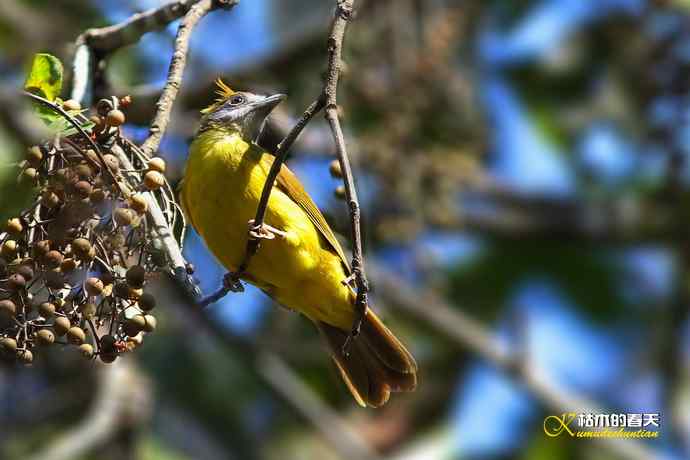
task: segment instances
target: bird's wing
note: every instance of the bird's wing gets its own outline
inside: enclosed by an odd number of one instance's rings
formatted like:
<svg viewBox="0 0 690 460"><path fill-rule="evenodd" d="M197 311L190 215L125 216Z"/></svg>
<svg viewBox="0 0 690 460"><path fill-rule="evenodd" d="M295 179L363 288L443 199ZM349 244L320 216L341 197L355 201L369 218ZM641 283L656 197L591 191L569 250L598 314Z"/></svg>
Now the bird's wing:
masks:
<svg viewBox="0 0 690 460"><path fill-rule="evenodd" d="M332 230L316 205L305 190L297 177L287 166L283 164L277 178L277 187L286 194L305 211L312 223L341 259L346 271L350 273L350 267L344 252Z"/></svg>

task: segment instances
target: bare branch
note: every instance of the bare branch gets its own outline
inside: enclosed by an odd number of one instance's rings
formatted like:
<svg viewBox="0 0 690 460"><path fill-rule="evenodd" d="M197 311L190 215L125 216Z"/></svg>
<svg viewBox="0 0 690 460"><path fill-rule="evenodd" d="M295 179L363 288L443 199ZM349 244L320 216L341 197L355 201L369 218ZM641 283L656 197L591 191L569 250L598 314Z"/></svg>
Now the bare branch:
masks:
<svg viewBox="0 0 690 460"><path fill-rule="evenodd" d="M191 33L200 20L216 6L216 0L201 0L191 7L180 23L174 45L174 51L169 70L166 84L158 101L156 114L150 126L149 136L140 147L146 156L151 156L157 151L170 119L172 108L180 87L186 63ZM224 6L230 8L236 5L238 0L224 2Z"/></svg>
<svg viewBox="0 0 690 460"><path fill-rule="evenodd" d="M100 28L88 29L77 40L77 44L85 44L96 53L104 54L135 43L146 33L163 28L186 14L199 0L177 0L159 7L135 14L122 23Z"/></svg>
<svg viewBox="0 0 690 460"><path fill-rule="evenodd" d="M357 316L352 326L352 331L344 345L343 352L346 352L350 340L358 334L366 312L367 304L368 283L365 272L362 251L362 242L360 222L360 208L344 137L338 116L337 95L337 90L342 61L342 46L347 24L352 15L354 0L339 0L332 29L328 42L329 55L326 82L324 88L326 99L325 117L331 129L336 146L336 151L342 172L344 184L350 215L353 250L352 269L357 290L356 305Z"/></svg>

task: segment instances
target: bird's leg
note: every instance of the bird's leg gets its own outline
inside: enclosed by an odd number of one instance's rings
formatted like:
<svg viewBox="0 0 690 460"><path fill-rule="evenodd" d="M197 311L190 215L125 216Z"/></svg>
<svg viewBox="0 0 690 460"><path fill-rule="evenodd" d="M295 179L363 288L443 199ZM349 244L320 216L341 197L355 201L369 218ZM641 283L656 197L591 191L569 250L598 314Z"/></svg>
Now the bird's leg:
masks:
<svg viewBox="0 0 690 460"><path fill-rule="evenodd" d="M361 328L367 313L366 301L365 299L364 303L356 302L355 307L355 318L351 329L343 344L342 349L342 354L347 357L349 354L349 350L351 345L361 332Z"/></svg>
<svg viewBox="0 0 690 460"><path fill-rule="evenodd" d="M251 219L248 223L249 229L249 234L251 238L258 239L262 239L271 240L278 236L282 238L286 238L287 233L269 225L265 223L259 225L255 225L255 220Z"/></svg>
<svg viewBox="0 0 690 460"><path fill-rule="evenodd" d="M240 280L238 272L229 272L224 275L223 281L223 285L226 290L232 292L243 292L244 288Z"/></svg>

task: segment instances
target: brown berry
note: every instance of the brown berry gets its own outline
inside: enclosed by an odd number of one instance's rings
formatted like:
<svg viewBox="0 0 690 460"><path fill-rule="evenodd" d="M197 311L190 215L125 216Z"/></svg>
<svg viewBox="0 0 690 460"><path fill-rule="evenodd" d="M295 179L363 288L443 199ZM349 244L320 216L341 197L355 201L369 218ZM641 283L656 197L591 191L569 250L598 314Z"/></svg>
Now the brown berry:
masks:
<svg viewBox="0 0 690 460"><path fill-rule="evenodd" d="M135 194L130 199L130 205L133 210L140 214L145 214L148 209L148 202L143 194Z"/></svg>
<svg viewBox="0 0 690 460"><path fill-rule="evenodd" d="M77 101L73 99L69 99L63 102L63 109L69 111L76 111L81 110L81 104Z"/></svg>
<svg viewBox="0 0 690 460"><path fill-rule="evenodd" d="M27 263L22 263L21 265L17 266L15 273L16 273L22 276L27 282L34 278L34 271L32 267Z"/></svg>
<svg viewBox="0 0 690 460"><path fill-rule="evenodd" d="M60 316L56 317L53 325L53 328L57 336L62 336L67 333L71 326L70 321L66 317Z"/></svg>
<svg viewBox="0 0 690 460"><path fill-rule="evenodd" d="M75 184L74 189L76 193L80 198L85 199L89 197L92 191L92 187L90 183L86 181L80 181Z"/></svg>
<svg viewBox="0 0 690 460"><path fill-rule="evenodd" d="M94 189L91 193L90 197L89 197L92 203L97 204L102 202L105 200L106 196L105 192L101 189L100 188L98 189Z"/></svg>
<svg viewBox="0 0 690 460"><path fill-rule="evenodd" d="M0 350L8 354L15 354L15 353L17 349L17 343L15 339L9 337L5 337L1 339L0 340Z"/></svg>
<svg viewBox="0 0 690 460"><path fill-rule="evenodd" d="M44 302L39 305L38 310L40 315L44 318L50 318L54 316L56 309L55 305L53 303L49 302Z"/></svg>
<svg viewBox="0 0 690 460"><path fill-rule="evenodd" d="M43 158L43 154L41 150L38 146L32 146L27 150L26 157L27 162L32 166L37 167L41 162Z"/></svg>
<svg viewBox="0 0 690 460"><path fill-rule="evenodd" d="M126 120L125 116L123 112L117 109L113 109L108 112L106 116L106 123L111 126L117 127L123 125Z"/></svg>
<svg viewBox="0 0 690 460"><path fill-rule="evenodd" d="M89 277L85 282L85 289L89 296L96 296L100 295L103 291L104 287L103 282L99 278L93 277Z"/></svg>
<svg viewBox="0 0 690 460"><path fill-rule="evenodd" d="M46 240L42 240L35 243L34 242L33 249L33 253L35 257L39 258L43 258L50 250L50 242Z"/></svg>
<svg viewBox="0 0 690 460"><path fill-rule="evenodd" d="M16 314L16 304L12 301L8 299L0 300L0 314L6 317L14 317Z"/></svg>
<svg viewBox="0 0 690 460"><path fill-rule="evenodd" d="M78 177L82 179L87 179L91 177L93 175L93 171L91 167L87 164L80 164L75 167L75 171Z"/></svg>
<svg viewBox="0 0 690 460"><path fill-rule="evenodd" d="M51 250L45 255L44 259L46 266L53 269L58 268L63 261L64 257L62 253L56 250Z"/></svg>
<svg viewBox="0 0 690 460"><path fill-rule="evenodd" d="M14 235L19 234L23 231L23 226L19 218L12 218L7 221L5 228L7 232Z"/></svg>
<svg viewBox="0 0 690 460"><path fill-rule="evenodd" d="M38 344L44 346L50 345L55 341L55 336L51 330L45 329L40 329L36 334L36 340Z"/></svg>
<svg viewBox="0 0 690 460"><path fill-rule="evenodd" d="M338 160L334 160L330 163L329 167L329 171L332 177L337 178L341 178L343 177L342 170L340 164Z"/></svg>
<svg viewBox="0 0 690 460"><path fill-rule="evenodd" d="M346 191L344 185L340 185L335 188L334 192L334 196L338 199L345 200L346 198Z"/></svg>
<svg viewBox="0 0 690 460"><path fill-rule="evenodd" d="M121 226L127 226L131 224L133 220L133 216L131 210L127 208L117 208L113 213L113 218L116 223Z"/></svg>
<svg viewBox="0 0 690 460"><path fill-rule="evenodd" d="M145 293L140 296L138 303L140 308L144 311L149 311L155 308L156 304L156 299L151 293Z"/></svg>
<svg viewBox="0 0 690 460"><path fill-rule="evenodd" d="M103 156L103 159L105 163L109 168L112 172L116 173L119 171L120 167L120 163L117 157L111 154L107 154Z"/></svg>
<svg viewBox="0 0 690 460"><path fill-rule="evenodd" d="M29 350L21 350L17 351L17 356L22 363L26 365L30 365L33 361L33 355L31 351Z"/></svg>
<svg viewBox="0 0 690 460"><path fill-rule="evenodd" d="M146 322L143 328L143 331L148 333L152 332L156 329L157 325L157 321L155 317L153 315L147 314L144 317Z"/></svg>
<svg viewBox="0 0 690 460"><path fill-rule="evenodd" d="M60 271L63 273L69 273L76 269L77 267L77 262L72 258L68 258L64 259L60 266Z"/></svg>
<svg viewBox="0 0 690 460"><path fill-rule="evenodd" d="M84 343L79 346L79 351L84 358L89 359L93 358L94 352L93 346L92 345L87 343Z"/></svg>
<svg viewBox="0 0 690 460"><path fill-rule="evenodd" d="M92 246L89 240L82 238L77 238L71 243L71 247L73 252L75 256L80 257L87 255Z"/></svg>
<svg viewBox="0 0 690 460"><path fill-rule="evenodd" d="M166 169L166 164L165 160L159 157L154 157L149 160L147 166L148 166L148 170L152 171L156 171L160 173L164 173Z"/></svg>
<svg viewBox="0 0 690 460"><path fill-rule="evenodd" d="M80 345L84 342L86 337L83 329L77 326L72 326L67 332L67 340L71 343L76 345Z"/></svg>
<svg viewBox="0 0 690 460"><path fill-rule="evenodd" d="M9 260L13 260L16 257L18 248L17 242L13 240L6 240L0 249L0 255Z"/></svg>
<svg viewBox="0 0 690 460"><path fill-rule="evenodd" d="M86 319L91 319L95 316L97 311L97 307L94 303L88 302L83 304L79 305L79 310Z"/></svg>
<svg viewBox="0 0 690 460"><path fill-rule="evenodd" d="M126 274L126 278L127 282L131 287L136 288L140 288L144 285L145 281L146 273L145 269L139 265L134 265L127 270Z"/></svg>
<svg viewBox="0 0 690 460"><path fill-rule="evenodd" d="M150 190L157 190L165 184L165 177L159 171L149 170L144 176L143 182L146 188Z"/></svg>
<svg viewBox="0 0 690 460"><path fill-rule="evenodd" d="M16 273L11 275L8 279L7 284L8 289L12 291L18 291L23 290L26 286L26 279L20 274Z"/></svg>
<svg viewBox="0 0 690 460"><path fill-rule="evenodd" d="M94 128L99 131L103 126L103 120L100 116L96 115L93 115L89 117L89 121L94 124Z"/></svg>

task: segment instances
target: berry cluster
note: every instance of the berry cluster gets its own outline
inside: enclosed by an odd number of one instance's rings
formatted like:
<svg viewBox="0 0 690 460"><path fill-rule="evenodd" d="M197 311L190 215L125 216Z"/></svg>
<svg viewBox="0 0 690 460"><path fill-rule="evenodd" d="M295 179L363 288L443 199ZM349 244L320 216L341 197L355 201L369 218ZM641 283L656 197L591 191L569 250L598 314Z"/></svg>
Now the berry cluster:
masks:
<svg viewBox="0 0 690 460"><path fill-rule="evenodd" d="M167 266L167 261L156 232L146 213L151 205L160 206L172 229L181 215L174 202L172 191L164 176L166 164L161 158L146 158L137 147L121 135L120 126L126 121L122 110L129 102L128 98L112 98L99 101L94 116L88 117L74 101L62 102L62 108L82 129L61 132L53 141L28 148L18 179L36 188L36 198L33 204L16 217L9 219L0 231L0 356L31 364L37 349L57 344L75 346L86 359L97 357L104 362L112 362L122 353L132 350L142 343L144 334L155 331L156 319L151 313L157 304L154 296L144 290L149 279Z"/></svg>

